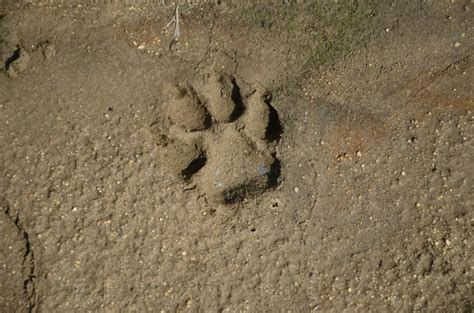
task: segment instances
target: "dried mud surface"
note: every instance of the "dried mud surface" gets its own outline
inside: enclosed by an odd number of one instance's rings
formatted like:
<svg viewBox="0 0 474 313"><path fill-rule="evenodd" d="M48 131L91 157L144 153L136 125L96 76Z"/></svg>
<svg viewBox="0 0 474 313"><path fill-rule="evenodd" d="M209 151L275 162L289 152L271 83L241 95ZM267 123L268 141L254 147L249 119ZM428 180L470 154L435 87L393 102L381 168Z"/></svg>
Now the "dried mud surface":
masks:
<svg viewBox="0 0 474 313"><path fill-rule="evenodd" d="M179 8L181 37L173 42L173 25L164 29L174 12L173 3L146 1L134 3L73 1L0 2L0 312L389 312L470 312L472 308L472 249L474 125L473 61L474 4L470 1L316 1L304 4L284 0L271 5L220 1L215 3L182 3Z"/></svg>

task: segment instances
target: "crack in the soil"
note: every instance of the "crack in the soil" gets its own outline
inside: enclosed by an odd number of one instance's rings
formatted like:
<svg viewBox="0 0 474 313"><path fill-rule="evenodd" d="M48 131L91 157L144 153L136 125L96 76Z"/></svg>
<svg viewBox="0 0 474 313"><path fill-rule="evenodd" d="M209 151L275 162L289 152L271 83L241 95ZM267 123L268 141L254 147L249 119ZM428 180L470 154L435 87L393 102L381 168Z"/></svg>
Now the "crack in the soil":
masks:
<svg viewBox="0 0 474 313"><path fill-rule="evenodd" d="M448 64L442 68L436 71L430 73L424 77L423 77L419 80L424 81L426 82L420 86L414 93L413 98L415 98L422 92L428 88L435 82L443 75L447 73L452 68L461 64L468 61L471 57L471 54L469 54Z"/></svg>
<svg viewBox="0 0 474 313"><path fill-rule="evenodd" d="M27 296L28 302L28 312L35 312L36 304L35 264L35 259L28 233L25 230L19 221L19 217L12 214L9 207L8 203L4 200L2 206L4 205L4 211L9 219L13 223L20 233L24 242L25 246L25 252L23 256L22 265L24 273L28 273L28 277L24 280L23 285L23 290Z"/></svg>

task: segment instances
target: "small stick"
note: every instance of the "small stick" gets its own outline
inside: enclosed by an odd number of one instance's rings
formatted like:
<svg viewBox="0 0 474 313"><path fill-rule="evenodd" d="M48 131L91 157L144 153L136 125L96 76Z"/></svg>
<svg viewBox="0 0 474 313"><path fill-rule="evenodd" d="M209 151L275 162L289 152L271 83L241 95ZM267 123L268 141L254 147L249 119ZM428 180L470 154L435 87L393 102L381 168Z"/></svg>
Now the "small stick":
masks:
<svg viewBox="0 0 474 313"><path fill-rule="evenodd" d="M172 48L173 44L175 44L178 40L181 35L180 29L179 26L179 5L177 5L175 9L175 12L173 17L167 24L164 28L166 29L168 27L173 23L174 23L174 32L173 39L170 44L170 49Z"/></svg>
<svg viewBox="0 0 474 313"><path fill-rule="evenodd" d="M175 25L174 40L178 40L181 34L180 35L179 20L179 5L176 6L175 15L176 23Z"/></svg>

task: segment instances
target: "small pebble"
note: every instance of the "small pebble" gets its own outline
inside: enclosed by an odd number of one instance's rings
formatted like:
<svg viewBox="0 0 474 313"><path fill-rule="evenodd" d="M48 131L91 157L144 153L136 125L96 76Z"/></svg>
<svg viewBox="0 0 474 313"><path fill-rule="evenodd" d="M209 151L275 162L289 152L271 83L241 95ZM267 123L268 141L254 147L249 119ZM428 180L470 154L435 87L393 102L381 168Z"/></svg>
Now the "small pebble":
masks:
<svg viewBox="0 0 474 313"><path fill-rule="evenodd" d="M454 44L454 47L458 47L461 46L461 43L457 42Z"/></svg>
<svg viewBox="0 0 474 313"><path fill-rule="evenodd" d="M298 193L299 192L299 188L297 187L295 187L294 190L295 193Z"/></svg>

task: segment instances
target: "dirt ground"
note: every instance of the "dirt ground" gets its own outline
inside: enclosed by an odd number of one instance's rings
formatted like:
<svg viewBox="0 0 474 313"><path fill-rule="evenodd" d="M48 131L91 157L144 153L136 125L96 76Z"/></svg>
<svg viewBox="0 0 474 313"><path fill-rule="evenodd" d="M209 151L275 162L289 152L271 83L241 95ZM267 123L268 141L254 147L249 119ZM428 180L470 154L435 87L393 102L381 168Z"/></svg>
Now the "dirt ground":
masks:
<svg viewBox="0 0 474 313"><path fill-rule="evenodd" d="M173 41L175 22L164 28L175 14L175 4L167 1L52 1L0 1L0 312L472 312L473 302L472 284L474 181L474 80L474 2L469 0L377 1L182 1L178 10L180 37Z"/></svg>

